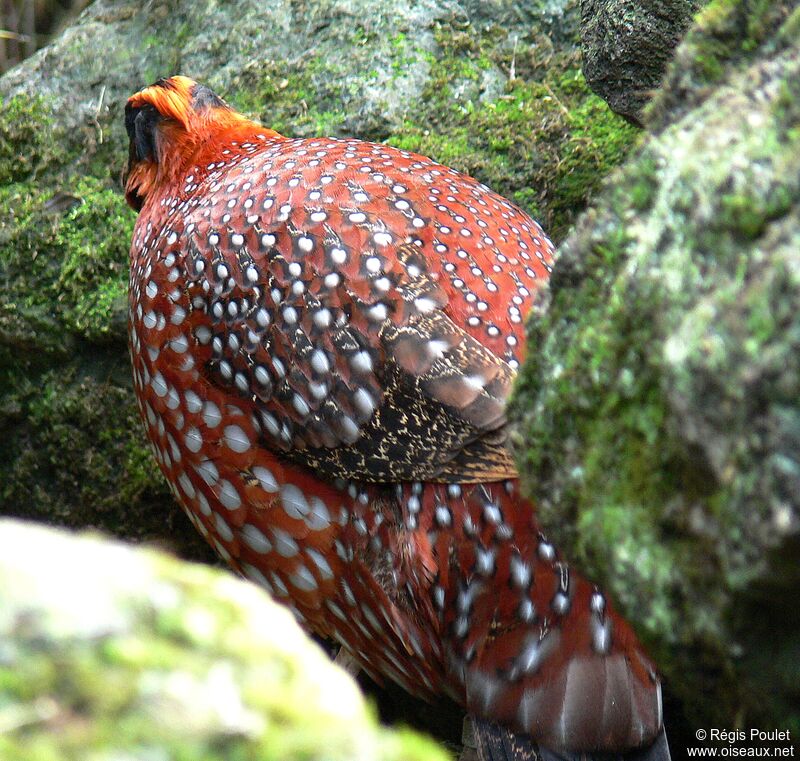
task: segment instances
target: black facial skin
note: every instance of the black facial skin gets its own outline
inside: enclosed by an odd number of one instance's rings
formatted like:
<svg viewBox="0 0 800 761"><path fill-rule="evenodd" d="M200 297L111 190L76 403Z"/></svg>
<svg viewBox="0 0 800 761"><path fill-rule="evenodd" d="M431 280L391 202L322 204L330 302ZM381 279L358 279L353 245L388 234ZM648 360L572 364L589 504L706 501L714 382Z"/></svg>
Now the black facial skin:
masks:
<svg viewBox="0 0 800 761"><path fill-rule="evenodd" d="M126 105L125 114L125 125L132 147L131 156L138 161L146 160L157 161L155 138L155 130L162 118L153 105L146 104L137 108Z"/></svg>
<svg viewBox="0 0 800 761"><path fill-rule="evenodd" d="M129 160L127 169L123 177L123 184L127 183L127 178L135 163L146 160L157 162L156 137L156 130L163 117L158 112L152 105L146 104L140 107L132 107L129 103L125 109L125 124L129 139ZM136 211L140 211L144 201L135 191L126 192L126 200Z"/></svg>
<svg viewBox="0 0 800 761"><path fill-rule="evenodd" d="M159 158L156 141L157 129L164 118L153 105L146 103L136 107L127 104L125 108L125 125L129 140L129 161L127 171L122 179L124 183L136 162L147 161L158 163ZM228 108L227 104L206 86L195 84L191 91L191 107L196 113L211 108ZM139 212L144 201L134 190L127 193L126 197L130 205ZM161 79L150 86L175 90L175 84L168 79Z"/></svg>

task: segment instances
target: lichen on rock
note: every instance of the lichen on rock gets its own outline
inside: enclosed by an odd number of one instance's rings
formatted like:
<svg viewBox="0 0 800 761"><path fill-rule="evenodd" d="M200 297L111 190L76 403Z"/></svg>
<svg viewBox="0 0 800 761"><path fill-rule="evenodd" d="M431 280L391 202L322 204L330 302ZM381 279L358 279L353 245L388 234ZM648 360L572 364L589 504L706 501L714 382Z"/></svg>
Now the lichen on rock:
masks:
<svg viewBox="0 0 800 761"><path fill-rule="evenodd" d="M513 403L520 463L543 522L574 562L606 586L646 641L671 686L684 699L694 726L735 726L734 720L799 729L797 694L800 636L786 605L797 596L800 553L800 258L800 57L797 3L754 4L717 0L701 13L667 78L670 86L653 105L654 133L618 173L561 247L550 289L529 321L530 352ZM709 41L719 68L712 90L706 75L699 76L697 55L708 55ZM724 52L713 40L727 39Z"/></svg>
<svg viewBox="0 0 800 761"><path fill-rule="evenodd" d="M82 761L86 759L167 758L215 761L250 758L271 761L444 761L446 755L430 741L407 731L393 732L379 728L354 682L302 633L289 612L253 585L232 578L229 574L176 560L155 551L138 550L92 536L77 536L0 518L0 757L17 761Z"/></svg>

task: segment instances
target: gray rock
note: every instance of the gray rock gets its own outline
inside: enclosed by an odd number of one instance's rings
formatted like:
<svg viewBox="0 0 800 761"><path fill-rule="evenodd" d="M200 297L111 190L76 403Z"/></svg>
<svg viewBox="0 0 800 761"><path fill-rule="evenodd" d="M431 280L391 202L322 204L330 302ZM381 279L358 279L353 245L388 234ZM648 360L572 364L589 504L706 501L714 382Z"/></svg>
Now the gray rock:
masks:
<svg viewBox="0 0 800 761"><path fill-rule="evenodd" d="M680 50L650 117L655 130L562 245L551 283L529 325L532 346L515 398L520 463L545 525L575 563L608 588L648 645L671 687L683 697L692 726L772 726L799 731L800 637L795 606L800 590L800 267L800 9L795 1L754 6L743 2L713 2L702 13Z"/></svg>
<svg viewBox="0 0 800 761"><path fill-rule="evenodd" d="M583 58L583 72L590 87L608 103L614 111L641 125L643 109L661 83L668 64L679 41L688 28L694 13L704 4L705 0L581 0L581 46Z"/></svg>

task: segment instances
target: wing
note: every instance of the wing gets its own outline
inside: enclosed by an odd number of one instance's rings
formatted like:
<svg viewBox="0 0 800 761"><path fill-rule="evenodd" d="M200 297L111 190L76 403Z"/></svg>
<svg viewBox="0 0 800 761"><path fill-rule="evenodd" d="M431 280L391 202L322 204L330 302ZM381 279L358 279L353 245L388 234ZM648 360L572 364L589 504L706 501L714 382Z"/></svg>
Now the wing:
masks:
<svg viewBox="0 0 800 761"><path fill-rule="evenodd" d="M523 344L521 321L537 284L547 277L552 248L538 226L523 213L475 181L421 157L375 144L325 139L245 145L243 157L213 165L193 209L167 237L186 272L196 354L210 381L241 397L265 446L323 475L377 482L404 480L492 480L515 474L504 443L504 406Z"/></svg>

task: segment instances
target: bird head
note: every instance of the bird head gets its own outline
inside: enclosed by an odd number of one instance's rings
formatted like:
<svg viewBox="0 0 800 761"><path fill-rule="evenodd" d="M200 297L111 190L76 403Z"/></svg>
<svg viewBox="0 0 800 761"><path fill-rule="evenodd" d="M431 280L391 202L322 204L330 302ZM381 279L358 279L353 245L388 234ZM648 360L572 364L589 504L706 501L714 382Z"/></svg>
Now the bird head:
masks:
<svg viewBox="0 0 800 761"><path fill-rule="evenodd" d="M251 133L254 129L261 133L271 133L235 111L207 87L183 75L159 80L129 97L125 109L125 124L129 139L129 163L123 179L127 203L136 211L140 211L148 197L161 187L174 181L184 173L189 163L197 160L204 149L212 149L219 145L219 137Z"/></svg>

